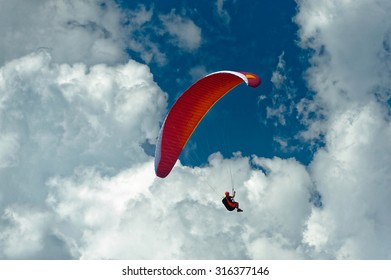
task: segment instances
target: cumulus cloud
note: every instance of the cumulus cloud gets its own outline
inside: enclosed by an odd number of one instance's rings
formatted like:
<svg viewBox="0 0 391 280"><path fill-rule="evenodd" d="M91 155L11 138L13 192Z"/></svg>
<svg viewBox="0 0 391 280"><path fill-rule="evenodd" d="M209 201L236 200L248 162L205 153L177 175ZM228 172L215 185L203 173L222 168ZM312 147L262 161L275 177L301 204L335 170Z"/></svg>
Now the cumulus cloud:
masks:
<svg viewBox="0 0 391 280"><path fill-rule="evenodd" d="M38 220L53 219L51 215L46 214L44 204L49 192L48 184L53 182L52 176L71 176L84 168L95 168L107 176L117 173L121 170L151 160L141 147L144 142L154 143L159 127L159 123L165 110L166 96L153 81L151 74L146 66L130 61L126 64L109 67L102 64L88 67L83 64L56 64L48 52L40 51L10 62L0 69L0 90L1 94L0 119L1 183L1 202L4 222L20 228L24 220L28 220L29 211L14 209L14 205L22 204L33 208L32 213L36 211ZM14 236L4 233L1 239L6 247Z"/></svg>
<svg viewBox="0 0 391 280"><path fill-rule="evenodd" d="M163 180L156 178L153 172L153 159L145 154L140 145L145 141L154 142L159 122L165 109L165 96L154 83L147 67L133 61L113 67L102 65L88 67L82 64L59 64L54 62L48 52L40 51L7 63L1 70L1 130L4 135L1 144L2 150L13 147L2 159L1 180L1 214L0 223L3 230L0 236L1 258L22 259L72 258L91 259L223 259L262 258L267 255L276 258L286 257L303 258L298 240L302 240L303 221L309 214L308 191L310 184L305 168L295 161L253 159L236 155L231 159L224 159L219 153L209 157L209 165L203 168L191 168L178 165L169 177ZM221 195L230 185L230 172L235 176L235 184L243 187L238 197L247 213L245 221L240 215L233 216L221 207ZM280 191L290 193L281 200ZM261 164L267 171L267 176L259 169ZM205 210L209 215L198 215ZM286 184L292 180L297 184ZM289 223L284 222L289 217Z"/></svg>
<svg viewBox="0 0 391 280"><path fill-rule="evenodd" d="M132 60L123 62L123 47L128 41L120 39L129 31L118 26L122 13L112 4L99 5L94 1L39 1L27 7L40 16L57 15L51 27L43 25L43 19L28 16L27 10L18 11L28 24L14 23L23 36L19 37L0 27L9 45L2 44L3 56L0 71L0 238L0 259L74 258L80 259L305 259L390 258L391 247L389 212L391 163L389 154L391 133L389 113L389 66L390 42L389 19L390 3L381 0L374 5L368 1L321 1L315 5L308 1L298 1L299 9L295 19L300 29L301 47L314 50L306 77L315 97L296 104L300 119L308 127L302 134L305 140L316 139L323 134L324 147L318 150L309 166L305 166L295 159L244 157L239 152L226 159L219 153L212 154L205 166L192 168L184 166L179 162L167 178L159 179L154 176L153 159L143 148L146 143L153 145L166 109L166 95L153 80L149 68ZM160 18L173 42L188 51L196 50L201 44L201 31L192 21L173 12ZM222 208L221 195L232 186L232 173L243 213L231 213ZM133 26L144 28L153 16L154 10L140 6L129 14ZM48 35L43 48L28 33L34 26ZM108 61L91 47L96 44L114 52L113 60ZM81 41L76 46L82 55L67 50L68 38L70 42ZM283 78L286 69L281 55L276 70ZM280 79L275 76L275 90L281 90L288 79ZM4 11L15 7L8 1L0 13L8 17L7 24L12 21ZM202 67L196 67L188 74L195 76L205 71ZM319 204L313 202L313 193L318 194ZM288 145L284 138L278 138L284 145ZM32 45L21 44L28 41L29 35ZM196 37L185 37L185 31Z"/></svg>
<svg viewBox="0 0 391 280"><path fill-rule="evenodd" d="M311 57L312 67L307 71L309 85L316 93L316 103L325 110L344 110L358 104L365 104L375 98L382 96L382 100L388 99L390 94L388 90L390 73L389 60L384 60L384 57L389 55L390 27L390 22L387 15L391 8L387 1L380 1L376 3L369 1L359 1L355 3L346 0L341 3L334 1L323 1L315 5L304 1L299 1L300 11L295 19L300 26L301 46L315 50L315 55Z"/></svg>
<svg viewBox="0 0 391 280"><path fill-rule="evenodd" d="M107 63L112 64L120 61L125 62L127 57L125 50L125 34L123 30L121 12L112 1L106 1L102 5L101 1L92 0L80 1L27 1L18 0L14 1L2 1L2 7L0 13L0 34L2 39L0 43L0 64L20 57L40 48L50 49L55 61L68 63L83 62L89 65L97 63Z"/></svg>
<svg viewBox="0 0 391 280"><path fill-rule="evenodd" d="M0 234L0 246L1 250L0 259L69 259L73 257L70 253L71 248L64 241L56 232L52 227L54 223L50 211L42 211L42 207L33 207L19 204L7 207L2 213L0 220L2 231Z"/></svg>
<svg viewBox="0 0 391 280"><path fill-rule="evenodd" d="M311 208L308 202L308 189L312 186L308 174L304 167L294 160L287 161L279 159L268 160L256 158L252 159L242 157L238 155L228 160L218 154L210 156L208 167L194 169L178 165L165 180L157 179L153 176L152 161L124 171L112 177L104 177L94 169L81 169L71 177L53 177L48 184L50 189L47 203L54 213L57 220L53 225L58 236L62 237L73 257L87 259L95 258L148 259L224 259L261 258L265 257L282 258L289 256L293 258L303 258L304 254L300 246L304 224ZM221 207L221 194L227 188L216 184L225 183L227 187L230 183L228 167L235 175L235 184L244 185L239 195L240 200L245 206L246 218L229 213ZM269 177L258 170L251 170L250 164L256 165L261 164L268 168ZM207 183L212 186L220 193L215 193L208 188ZM206 210L209 215L198 215ZM284 251L286 255L279 255L279 251ZM281 192L286 194L281 200ZM259 244L268 244L264 248Z"/></svg>
<svg viewBox="0 0 391 280"><path fill-rule="evenodd" d="M328 257L344 259L349 258L357 259L370 258L390 258L391 240L388 235L391 225L387 215L391 210L388 202L391 197L390 180L391 163L389 158L391 129L389 120L384 119L385 110L379 104L371 103L365 106L347 111L331 123L330 131L326 137L327 149L318 152L311 166L314 181L321 194L325 206L323 210L314 212L308 222L308 228L306 232L305 239L314 249Z"/></svg>
<svg viewBox="0 0 391 280"><path fill-rule="evenodd" d="M391 21L387 15L391 10L389 1L379 1L375 3L368 1L321 1L314 4L307 1L298 1L299 12L295 19L300 27L301 45L314 51L311 61L312 65L307 72L307 79L311 88L316 94L313 100L305 100L298 108L302 115L302 121L308 124L308 130L302 134L307 139L316 139L323 135L324 147L317 152L310 166L310 171L314 182L322 197L324 208L314 210L307 224L304 240L313 250L313 256L322 258L355 259L390 258L391 239L388 234L391 224L386 217L390 211L388 201L391 195L389 184L391 167L389 138L391 129L389 114L390 87L389 80L391 73L388 61L382 58L389 56L389 36Z"/></svg>
<svg viewBox="0 0 391 280"><path fill-rule="evenodd" d="M175 10L172 10L169 14L161 15L160 18L163 23L166 32L172 37L174 44L175 44L187 51L193 51L199 48L201 44L202 40L201 32L201 28L196 25L191 19L184 17L175 13Z"/></svg>
<svg viewBox="0 0 391 280"><path fill-rule="evenodd" d="M265 173L257 172L253 172L252 179L245 184L248 189L248 198L253 206L252 221L249 225L249 244L247 244L251 258L258 259L270 258L285 259L283 258L296 259L305 258L305 251L301 242L304 225L307 220L311 210L311 206L308 202L310 191L312 187L312 181L305 167L293 159L284 160L278 158L270 159L256 158L253 161L256 165L264 169ZM258 219L262 220L262 225L256 223Z"/></svg>

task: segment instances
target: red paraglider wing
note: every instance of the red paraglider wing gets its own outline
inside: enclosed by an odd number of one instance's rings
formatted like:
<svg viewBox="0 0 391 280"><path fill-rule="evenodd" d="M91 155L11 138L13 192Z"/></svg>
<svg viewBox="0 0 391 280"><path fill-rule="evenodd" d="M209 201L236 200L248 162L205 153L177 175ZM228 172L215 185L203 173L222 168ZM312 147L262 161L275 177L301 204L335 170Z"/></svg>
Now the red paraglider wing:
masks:
<svg viewBox="0 0 391 280"><path fill-rule="evenodd" d="M220 71L208 75L198 81L189 87L177 100L167 115L160 131L155 153L155 169L156 175L162 178L166 177L170 172L191 135L201 120L217 101L236 86L244 82L249 86L256 87L260 84L261 80L257 75L246 72L224 71Z"/></svg>

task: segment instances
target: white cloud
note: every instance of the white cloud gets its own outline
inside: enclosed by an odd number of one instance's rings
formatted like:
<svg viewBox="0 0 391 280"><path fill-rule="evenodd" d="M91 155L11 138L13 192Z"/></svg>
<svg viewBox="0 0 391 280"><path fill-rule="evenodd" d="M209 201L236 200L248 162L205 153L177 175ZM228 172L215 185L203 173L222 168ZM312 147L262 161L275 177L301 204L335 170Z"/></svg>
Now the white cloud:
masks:
<svg viewBox="0 0 391 280"><path fill-rule="evenodd" d="M151 34L156 34L156 28L153 24L154 17L155 13L153 7L147 8L145 5L139 4L135 10L130 10L125 13L126 19L129 23L127 27L128 32L131 34L128 39L127 44L129 48L139 54L141 58L144 62L148 64L154 62L161 66L165 65L167 61L166 55L159 49L159 44L155 41L151 39Z"/></svg>
<svg viewBox="0 0 391 280"><path fill-rule="evenodd" d="M17 151L19 148L19 143L17 135L13 133L8 133L0 136L0 168L3 168L10 167L16 164L17 159L15 155L16 155Z"/></svg>
<svg viewBox="0 0 391 280"><path fill-rule="evenodd" d="M389 19L390 3L381 0L372 6L369 1L321 1L315 6L309 1L299 1L299 11L296 20L299 25L302 46L315 49L307 75L308 82L316 94L313 100L304 100L297 107L309 129L302 134L312 139L323 133L326 146L316 153L310 166L306 167L294 159L243 157L239 152L227 160L218 153L209 156L209 165L190 169L178 163L166 180L155 178L152 160L141 147L145 142L154 143L166 106L166 96L153 81L149 68L133 61L118 64L123 58L123 32L117 25L122 15L113 5L102 7L93 1L71 2L38 2L24 5L16 18L26 17L26 26L18 22L12 23L23 37L0 28L9 45L1 44L3 65L0 69L0 234L0 258L167 259L222 259L391 258L390 213L391 131L388 102L390 90L388 58L390 42ZM168 32L179 46L189 51L197 49L201 43L201 32L194 22L173 12L160 18ZM220 194L231 188L231 171L243 213L229 213L222 207ZM131 27L147 25L153 15L153 10L139 5ZM33 28L37 34L51 50L32 51L40 46L29 33ZM323 208L316 207L310 203L311 194L315 189L321 196ZM15 6L6 1L0 19L8 24L12 21L6 12ZM52 11L57 17L51 26L43 24ZM319 110L324 118L313 120L310 115ZM106 61L102 52L113 51L112 60ZM73 41L80 54L67 49ZM190 74L196 75L205 69L195 67ZM196 37L184 36L186 29ZM140 53L147 49L141 45Z"/></svg>
<svg viewBox="0 0 391 280"><path fill-rule="evenodd" d="M387 233L391 228L391 224L387 214L391 211L388 201L391 197L391 190L389 185L391 165L389 154L391 145L388 140L391 136L391 129L390 122L383 119L385 110L375 103L371 103L363 107L348 111L333 122L327 137L327 149L318 152L311 166L313 178L321 194L325 206L322 211L314 212L309 221L305 239L318 251L327 254L331 257L360 259L365 258L390 258L391 239Z"/></svg>
<svg viewBox="0 0 391 280"><path fill-rule="evenodd" d="M216 3L217 13L220 18L223 22L225 24L229 24L231 19L231 18L227 10L225 9L224 8L224 2L227 0L217 0Z"/></svg>
<svg viewBox="0 0 391 280"><path fill-rule="evenodd" d="M389 86L390 69L388 60L384 60L384 56L390 55L386 46L390 41L389 37L391 22L388 16L391 6L388 1L364 1L321 1L317 4L306 1L298 1L301 10L296 17L296 21L300 26L301 45L315 50L315 54L311 60L313 66L308 70L308 81L311 88L317 93L316 100L325 110L344 110L356 104L365 104L377 96L389 95L386 90Z"/></svg>
<svg viewBox="0 0 391 280"><path fill-rule="evenodd" d="M303 165L292 159L283 160L278 158L271 159L255 158L254 163L266 169L265 183L263 186L267 187L262 191L262 184L252 184L252 191L259 192L255 197L260 197L259 205L260 211L265 210L266 214L266 219L272 224L279 229L284 236L296 239L295 242L299 243L303 223L307 220L306 216L309 214L310 206L308 202L310 189L312 188L312 183L308 173Z"/></svg>
<svg viewBox="0 0 391 280"><path fill-rule="evenodd" d="M283 51L279 57L278 63L276 69L272 74L271 81L274 86L278 89L282 89L281 88L283 84L287 79L286 75L285 70L286 63L284 59L284 53Z"/></svg>
<svg viewBox="0 0 391 280"><path fill-rule="evenodd" d="M201 29L190 19L182 16L175 13L175 10L172 10L169 14L161 15L160 18L163 23L166 32L172 37L174 44L175 44L187 51L193 51L199 48L202 42Z"/></svg>
<svg viewBox="0 0 391 280"><path fill-rule="evenodd" d="M29 211L13 210L13 205L22 204L36 209L37 217L48 217L54 224L56 220L46 209L45 202L49 192L48 185L53 184L55 176L76 176L81 169L95 168L104 176L111 176L126 168L137 166L141 163L151 161L140 146L146 142L154 143L166 104L166 96L153 81L149 68L130 60L127 64L114 66L97 65L90 67L81 64L70 65L55 63L47 52L41 51L10 62L0 69L1 85L0 127L1 135L0 141L1 161L0 166L2 213L17 213L17 216L5 214L5 224L12 217L18 217L9 232L17 231L28 219ZM35 254L31 252L12 252L12 233L1 238L2 245L8 249L4 252L8 258L39 257L45 245L35 249ZM42 232L32 237L26 236L26 242L30 239L45 240L40 234L52 234L62 240L59 236L43 227Z"/></svg>
<svg viewBox="0 0 391 280"><path fill-rule="evenodd" d="M195 82L196 81L207 75L209 73L204 65L199 65L190 69L189 73L191 77L191 80Z"/></svg>
<svg viewBox="0 0 391 280"><path fill-rule="evenodd" d="M0 65L7 61L15 59L41 48L49 48L55 61L69 63L82 62L91 65L98 63L108 63L125 62L127 57L125 50L125 33L121 25L122 13L113 2L107 1L103 4L99 1L94 0L78 1L52 1L48 0L42 1L26 1L17 0L13 1L2 1L2 7L0 11L0 35L2 39L0 43Z"/></svg>
<svg viewBox="0 0 391 280"><path fill-rule="evenodd" d="M317 139L323 134L325 147L317 151L310 167L310 173L325 206L321 209L314 209L308 222L303 241L312 249L311 256L317 258L358 259L390 259L391 239L388 234L391 224L387 216L390 211L388 202L391 196L391 190L389 185L391 166L390 147L391 125L389 115L390 84L388 80L391 75L389 63L384 57L388 57L390 53L388 46L390 42L389 33L391 21L388 15L391 11L390 1L318 1L316 4L308 1L298 1L299 12L295 19L300 28L301 46L315 50L311 60L312 65L307 72L307 79L310 86L316 94L313 100L303 100L298 109L302 112L303 122L310 128L302 134L307 139Z"/></svg>
<svg viewBox="0 0 391 280"><path fill-rule="evenodd" d="M139 4L136 10L130 11L129 12L129 17L133 24L134 25L138 27L140 27L151 21L152 17L154 13L153 8L148 9L145 5Z"/></svg>
<svg viewBox="0 0 391 280"><path fill-rule="evenodd" d="M285 54L283 51L278 58L278 62L275 69L272 74L271 81L273 85L273 90L270 96L272 104L266 108L266 116L268 120L274 120L274 125L277 126L281 125L286 127L287 123L287 119L293 118L296 111L296 94L297 90L292 79L289 76L289 69L286 69L286 63L284 58Z"/></svg>
<svg viewBox="0 0 391 280"><path fill-rule="evenodd" d="M310 183L305 169L295 161L254 159L253 164L257 165L261 163L267 167L271 175L267 177L258 170L250 170L249 159L237 155L232 160L223 159L220 154L210 156L210 167L192 169L178 165L165 180L155 178L151 161L120 173L112 177L104 177L94 169L81 169L72 177L55 177L49 182L50 190L47 202L55 214L57 221L53 226L59 236L66 237L66 243L75 247L73 257L89 259L102 258L141 259L201 259L210 258L225 259L274 257L279 258L289 257L304 258L300 246L305 219L309 215L308 190ZM243 205L245 213L230 213L223 209L221 202L221 194L230 187L228 167L233 172L238 193L238 199ZM273 238L275 245L269 245L267 255L258 244L268 244L273 235L279 236ZM213 185L220 194L215 193L206 184ZM285 254L279 255L282 250Z"/></svg>

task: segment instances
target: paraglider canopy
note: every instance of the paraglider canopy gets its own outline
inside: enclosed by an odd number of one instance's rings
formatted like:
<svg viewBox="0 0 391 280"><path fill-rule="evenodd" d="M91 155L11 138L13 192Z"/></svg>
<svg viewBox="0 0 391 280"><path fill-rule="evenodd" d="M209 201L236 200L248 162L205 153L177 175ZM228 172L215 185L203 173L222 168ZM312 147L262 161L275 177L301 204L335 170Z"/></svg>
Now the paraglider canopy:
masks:
<svg viewBox="0 0 391 280"><path fill-rule="evenodd" d="M225 71L220 71L208 75L202 78L189 87L176 101L167 115L161 128L158 139L155 152L155 172L158 177L164 178L169 174L191 135L201 120L213 106L218 101L231 90L238 85L244 82L251 87L257 87L261 82L260 78L255 74L247 72Z"/></svg>

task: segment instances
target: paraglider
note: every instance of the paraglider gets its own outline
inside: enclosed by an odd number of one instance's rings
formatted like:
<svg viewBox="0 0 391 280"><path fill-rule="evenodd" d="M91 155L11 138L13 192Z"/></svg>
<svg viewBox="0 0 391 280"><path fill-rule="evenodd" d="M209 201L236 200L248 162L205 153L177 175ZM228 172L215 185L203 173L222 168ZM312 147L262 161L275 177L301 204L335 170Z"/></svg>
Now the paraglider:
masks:
<svg viewBox="0 0 391 280"><path fill-rule="evenodd" d="M210 74L202 78L189 87L176 101L167 115L160 130L155 151L155 172L158 177L164 178L170 173L191 135L202 119L213 106L217 102L226 94L235 87L244 82L249 86L255 88L261 83L261 79L257 75L247 72L225 71L218 71Z"/></svg>
<svg viewBox="0 0 391 280"><path fill-rule="evenodd" d="M234 198L236 194L236 192L234 191L232 196L230 196L229 192L225 192L225 196L222 201L222 202L228 211L232 211L236 209L237 209L237 212L243 212L243 210L239 208L239 203L235 201L234 202Z"/></svg>

